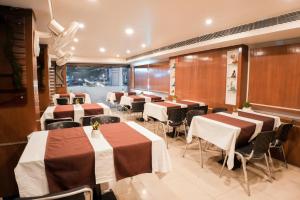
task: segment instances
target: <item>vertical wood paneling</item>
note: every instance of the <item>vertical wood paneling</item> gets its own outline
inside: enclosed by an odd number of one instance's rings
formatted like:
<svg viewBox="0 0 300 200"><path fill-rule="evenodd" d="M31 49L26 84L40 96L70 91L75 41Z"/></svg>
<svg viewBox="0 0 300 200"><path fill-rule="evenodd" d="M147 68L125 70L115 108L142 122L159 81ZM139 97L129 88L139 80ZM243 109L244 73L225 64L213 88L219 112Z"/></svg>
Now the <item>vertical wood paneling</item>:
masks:
<svg viewBox="0 0 300 200"><path fill-rule="evenodd" d="M294 45L289 45L268 47L251 49L250 63L249 94L249 101L255 103L276 106L300 109L300 48L300 44L292 44Z"/></svg>
<svg viewBox="0 0 300 200"><path fill-rule="evenodd" d="M189 99L198 101L202 101L209 105L209 107L225 106L230 108L232 106L226 106L225 103L226 74L227 52L229 50L238 48L240 47L234 47L228 48L218 49L181 56L177 57L176 68L176 95L181 99ZM247 48L243 46L241 47L243 53L240 54L240 58L238 74L239 78L238 85L237 105L240 106L245 101L246 93L240 89L246 89L247 79L247 69L246 71L247 65L245 61L243 60L247 58Z"/></svg>
<svg viewBox="0 0 300 200"><path fill-rule="evenodd" d="M148 89L148 65L144 65L146 66L142 66L136 67L134 69L134 83L135 89L149 90Z"/></svg>
<svg viewBox="0 0 300 200"><path fill-rule="evenodd" d="M159 92L169 92L170 82L169 63L170 62L165 62L161 63L151 64L149 67L149 89L150 91Z"/></svg>

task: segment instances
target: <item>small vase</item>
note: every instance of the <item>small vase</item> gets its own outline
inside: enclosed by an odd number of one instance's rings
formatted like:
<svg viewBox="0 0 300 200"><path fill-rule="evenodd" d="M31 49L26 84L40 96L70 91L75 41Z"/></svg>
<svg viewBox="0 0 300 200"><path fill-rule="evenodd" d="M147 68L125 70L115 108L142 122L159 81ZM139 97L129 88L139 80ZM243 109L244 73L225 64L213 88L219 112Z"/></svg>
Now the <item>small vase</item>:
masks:
<svg viewBox="0 0 300 200"><path fill-rule="evenodd" d="M176 103L176 100L172 100L172 102Z"/></svg>
<svg viewBox="0 0 300 200"><path fill-rule="evenodd" d="M252 108L250 107L243 107L242 110L245 111L249 111L247 112L252 111Z"/></svg>
<svg viewBox="0 0 300 200"><path fill-rule="evenodd" d="M92 130L91 136L93 137L91 138L100 138L102 134L101 134L100 130Z"/></svg>

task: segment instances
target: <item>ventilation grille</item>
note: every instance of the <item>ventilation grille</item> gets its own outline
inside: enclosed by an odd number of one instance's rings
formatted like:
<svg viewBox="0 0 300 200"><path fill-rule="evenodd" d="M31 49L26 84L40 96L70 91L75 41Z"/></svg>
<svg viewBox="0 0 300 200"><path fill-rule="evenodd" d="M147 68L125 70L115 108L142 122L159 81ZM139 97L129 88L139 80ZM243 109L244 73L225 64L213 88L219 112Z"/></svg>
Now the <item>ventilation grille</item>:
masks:
<svg viewBox="0 0 300 200"><path fill-rule="evenodd" d="M228 29L208 34L193 38L183 41L166 46L139 54L131 57L127 58L127 60L134 59L139 57L148 55L168 50L193 44L218 38L235 34L249 31L258 29L272 26L281 24L298 20L300 20L300 11L290 13L271 18L266 19L252 23L247 24L238 26Z"/></svg>

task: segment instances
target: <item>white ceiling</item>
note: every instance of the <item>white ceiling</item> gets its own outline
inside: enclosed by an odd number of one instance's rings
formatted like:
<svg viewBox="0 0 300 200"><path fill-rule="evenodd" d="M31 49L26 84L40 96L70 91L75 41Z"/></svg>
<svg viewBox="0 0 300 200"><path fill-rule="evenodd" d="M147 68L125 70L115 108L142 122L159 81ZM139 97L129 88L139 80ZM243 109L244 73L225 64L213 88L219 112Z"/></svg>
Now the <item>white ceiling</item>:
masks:
<svg viewBox="0 0 300 200"><path fill-rule="evenodd" d="M197 36L270 17L276 16L290 12L300 10L300 0L53 0L54 18L66 27L72 21L76 20L85 24L85 28L79 31L77 35L80 42L72 44L76 49L74 52L75 56L89 58L115 58L117 53L123 58L135 55L143 52ZM37 26L40 31L48 31L47 27L50 17L47 0L0 0L0 4L20 7L31 8L34 10L37 20ZM128 27L134 28L135 33L131 36L125 35L124 30ZM209 26L205 25L205 21L208 17L213 19L213 24ZM104 53L99 53L99 47L104 47L107 51ZM144 49L141 46L142 42L148 46ZM131 50L131 54L126 54L127 49Z"/></svg>

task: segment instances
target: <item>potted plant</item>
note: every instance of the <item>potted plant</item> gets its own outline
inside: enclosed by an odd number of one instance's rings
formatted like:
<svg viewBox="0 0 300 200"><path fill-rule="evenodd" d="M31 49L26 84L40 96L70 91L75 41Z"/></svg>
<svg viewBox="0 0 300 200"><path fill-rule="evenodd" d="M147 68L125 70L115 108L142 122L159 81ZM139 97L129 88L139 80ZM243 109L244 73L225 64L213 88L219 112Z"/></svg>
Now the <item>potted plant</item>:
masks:
<svg viewBox="0 0 300 200"><path fill-rule="evenodd" d="M177 97L176 95L171 95L172 101L176 103Z"/></svg>
<svg viewBox="0 0 300 200"><path fill-rule="evenodd" d="M247 101L243 103L243 110L246 111L252 111L252 110L250 102Z"/></svg>
<svg viewBox="0 0 300 200"><path fill-rule="evenodd" d="M99 138L101 135L101 133L99 129L100 123L97 121L95 121L92 125L92 133L91 134L93 138Z"/></svg>

